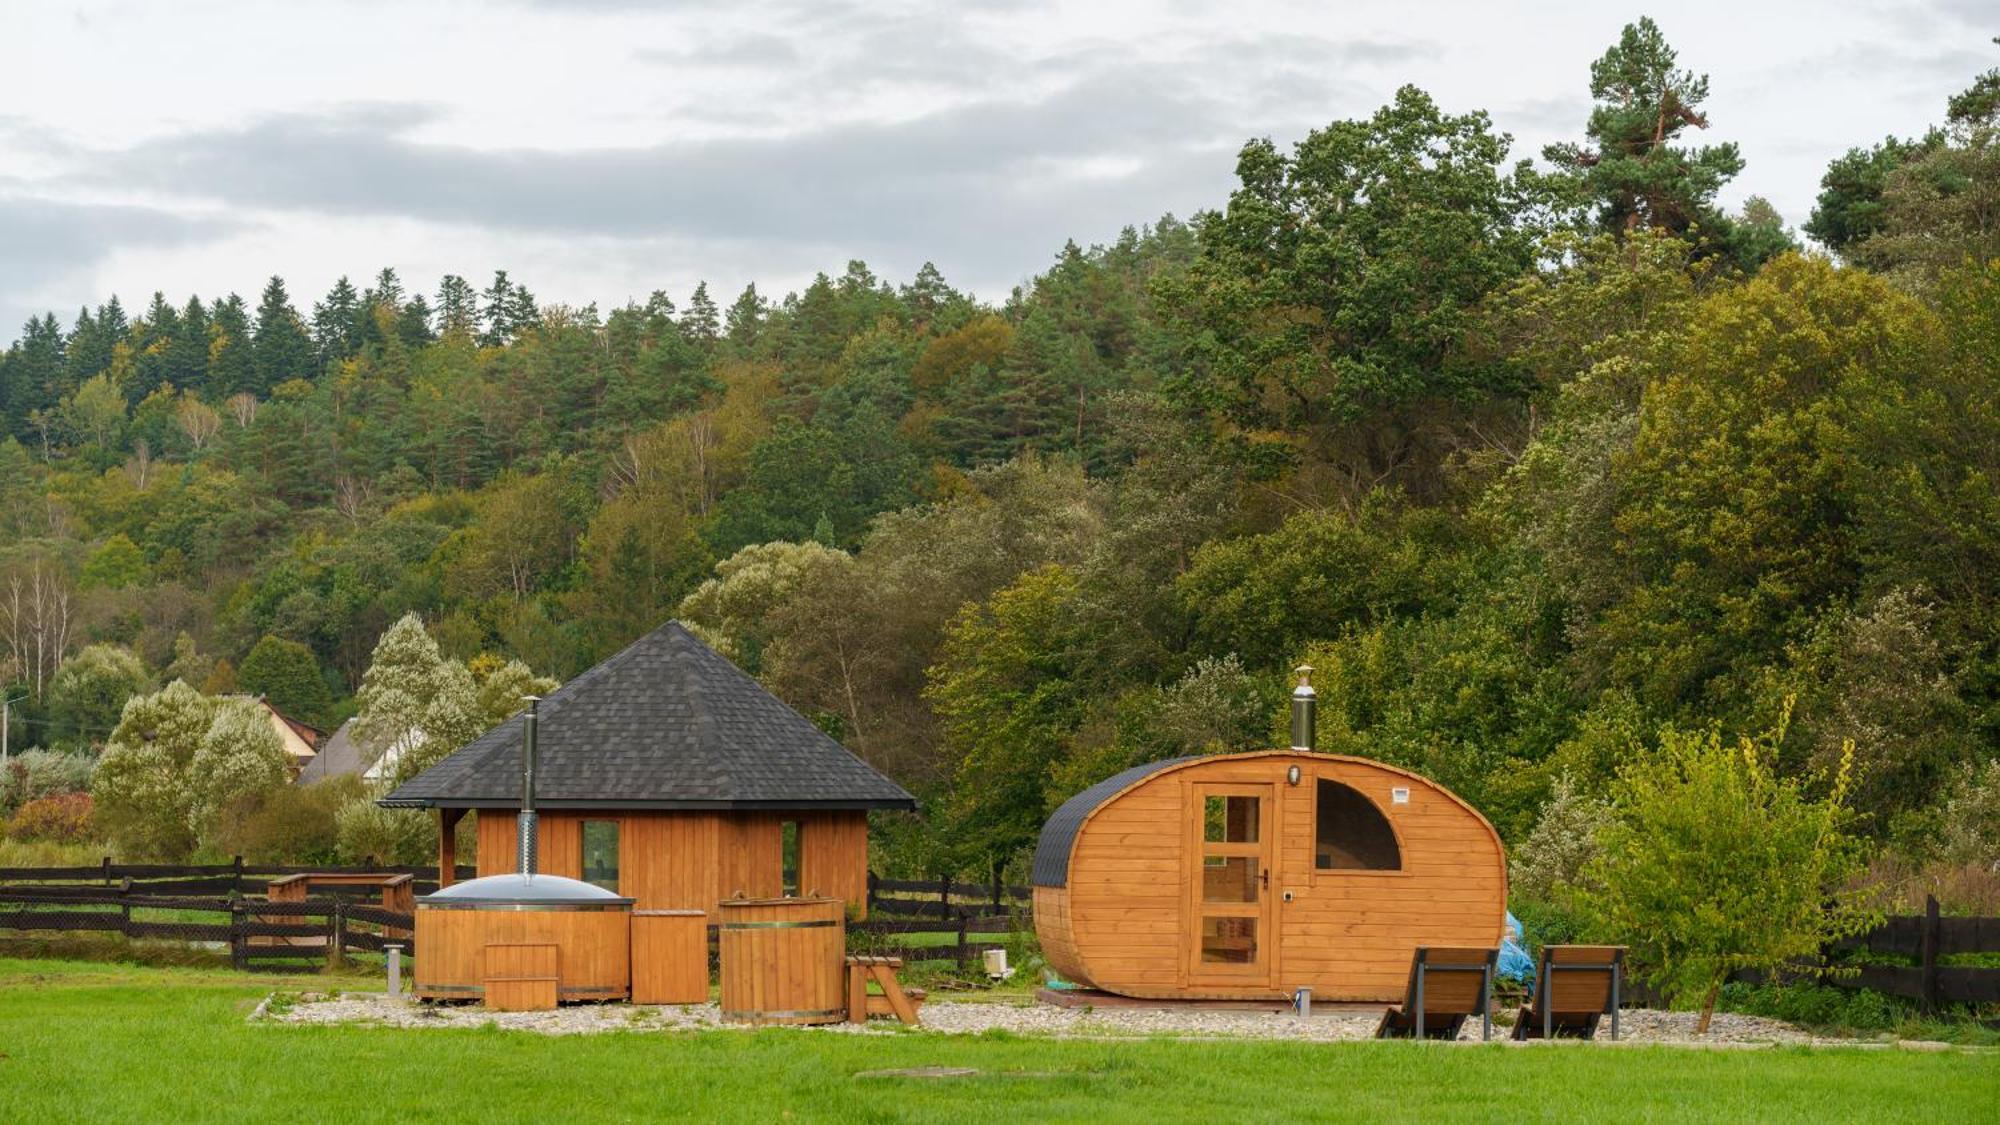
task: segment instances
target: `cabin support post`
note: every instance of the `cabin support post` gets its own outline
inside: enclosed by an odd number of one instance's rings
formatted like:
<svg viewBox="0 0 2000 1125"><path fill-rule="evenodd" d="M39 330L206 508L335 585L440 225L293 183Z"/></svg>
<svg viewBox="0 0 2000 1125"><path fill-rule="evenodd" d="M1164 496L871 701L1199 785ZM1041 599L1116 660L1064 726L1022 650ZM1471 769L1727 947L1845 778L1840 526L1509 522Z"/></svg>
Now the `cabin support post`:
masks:
<svg viewBox="0 0 2000 1125"><path fill-rule="evenodd" d="M461 808L440 808L439 813L438 881L439 889L450 886L455 882L456 852L456 827L467 811Z"/></svg>

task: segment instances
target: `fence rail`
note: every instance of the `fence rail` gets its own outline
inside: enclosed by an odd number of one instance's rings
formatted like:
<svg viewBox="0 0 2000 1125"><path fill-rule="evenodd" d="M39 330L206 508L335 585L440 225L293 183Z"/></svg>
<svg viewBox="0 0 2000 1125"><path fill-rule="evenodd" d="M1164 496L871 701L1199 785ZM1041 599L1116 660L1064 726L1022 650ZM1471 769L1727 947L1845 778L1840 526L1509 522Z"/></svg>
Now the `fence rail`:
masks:
<svg viewBox="0 0 2000 1125"><path fill-rule="evenodd" d="M391 873L412 875L417 894L436 887L436 868L424 866L284 867L233 863L205 865L114 864L107 861L98 865L48 868L0 868L0 931L107 932L134 938L226 945L235 965L258 967L343 956L348 952L378 953L393 940L415 958L414 917L373 904L374 887L319 887L305 900L273 902L263 898L273 877L303 874ZM868 919L850 924L854 946L872 954L901 957L910 962L955 962L968 971L987 950L1005 948L1010 935L1032 929L1025 888L972 883L882 879L870 874ZM461 864L456 876L471 879L475 870Z"/></svg>
<svg viewBox="0 0 2000 1125"><path fill-rule="evenodd" d="M298 972L307 967L298 962L335 963L352 951L381 952L388 943L399 943L414 954L414 916L330 898L277 902L240 898L190 898L131 893L123 886L90 894L18 892L0 893L0 931L117 933L129 938L225 945L235 966L262 968L278 961L291 962L277 967ZM178 917L134 917L135 910ZM200 920L202 915L219 915L218 921Z"/></svg>

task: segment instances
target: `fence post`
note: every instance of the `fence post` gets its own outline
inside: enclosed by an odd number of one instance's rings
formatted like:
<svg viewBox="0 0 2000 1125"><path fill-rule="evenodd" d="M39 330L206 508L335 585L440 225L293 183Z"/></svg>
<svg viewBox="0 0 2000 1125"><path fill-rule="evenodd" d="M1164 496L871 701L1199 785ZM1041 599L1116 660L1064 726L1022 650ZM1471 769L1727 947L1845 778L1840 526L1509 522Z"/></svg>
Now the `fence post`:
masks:
<svg viewBox="0 0 2000 1125"><path fill-rule="evenodd" d="M971 958L968 946L968 913L962 909L958 912L957 927L957 955L962 971L968 971L971 963Z"/></svg>
<svg viewBox="0 0 2000 1125"><path fill-rule="evenodd" d="M232 883L233 893L239 895L244 894L244 884L243 859L242 855L235 855L232 861Z"/></svg>
<svg viewBox="0 0 2000 1125"><path fill-rule="evenodd" d="M940 902L948 911L950 903L950 895L952 887L952 877L947 874L940 881Z"/></svg>
<svg viewBox="0 0 2000 1125"><path fill-rule="evenodd" d="M121 913L121 934L129 940L131 923L131 906L129 899L132 887L132 879L128 876L122 880L119 890Z"/></svg>
<svg viewBox="0 0 2000 1125"><path fill-rule="evenodd" d="M336 898L328 919L328 934L327 967L338 968L344 963L344 944L346 936L344 901Z"/></svg>
<svg viewBox="0 0 2000 1125"><path fill-rule="evenodd" d="M1004 882L1002 869L996 867L993 872L992 895L992 905L996 911L1003 907L1003 896Z"/></svg>
<svg viewBox="0 0 2000 1125"><path fill-rule="evenodd" d="M1941 924L1939 903L1933 894L1927 897L1921 943L1921 1006L1926 1013L1936 1013L1940 1002L1938 961L1941 936Z"/></svg>
<svg viewBox="0 0 2000 1125"><path fill-rule="evenodd" d="M232 967L239 970L244 969L246 960L244 947L246 941L245 928L245 909L240 897L232 896L229 905L231 920L231 951Z"/></svg>
<svg viewBox="0 0 2000 1125"><path fill-rule="evenodd" d="M867 872L866 889L866 904L870 912L873 912L877 905L878 899L878 875L872 871Z"/></svg>
<svg viewBox="0 0 2000 1125"><path fill-rule="evenodd" d="M101 862L102 882L107 886L112 882L111 868L112 864L110 855L103 856Z"/></svg>

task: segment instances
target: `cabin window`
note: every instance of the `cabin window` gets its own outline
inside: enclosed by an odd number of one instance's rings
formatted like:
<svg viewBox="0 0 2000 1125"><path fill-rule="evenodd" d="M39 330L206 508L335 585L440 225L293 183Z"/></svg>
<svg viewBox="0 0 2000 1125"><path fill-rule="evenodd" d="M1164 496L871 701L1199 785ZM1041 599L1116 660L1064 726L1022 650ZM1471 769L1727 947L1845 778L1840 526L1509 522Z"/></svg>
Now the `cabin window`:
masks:
<svg viewBox="0 0 2000 1125"><path fill-rule="evenodd" d="M1315 864L1317 870L1400 870L1400 853L1394 832L1376 805L1356 789L1333 780L1319 779L1317 785Z"/></svg>
<svg viewBox="0 0 2000 1125"><path fill-rule="evenodd" d="M581 829L581 864L582 880L615 893L619 892L619 822L614 820L584 820Z"/></svg>
<svg viewBox="0 0 2000 1125"><path fill-rule="evenodd" d="M798 896L800 892L799 882L800 862L800 827L797 821L785 821L782 825L781 864L781 882L785 896Z"/></svg>
<svg viewBox="0 0 2000 1125"><path fill-rule="evenodd" d="M1207 796L1204 802L1204 843L1258 843L1259 798L1248 796Z"/></svg>

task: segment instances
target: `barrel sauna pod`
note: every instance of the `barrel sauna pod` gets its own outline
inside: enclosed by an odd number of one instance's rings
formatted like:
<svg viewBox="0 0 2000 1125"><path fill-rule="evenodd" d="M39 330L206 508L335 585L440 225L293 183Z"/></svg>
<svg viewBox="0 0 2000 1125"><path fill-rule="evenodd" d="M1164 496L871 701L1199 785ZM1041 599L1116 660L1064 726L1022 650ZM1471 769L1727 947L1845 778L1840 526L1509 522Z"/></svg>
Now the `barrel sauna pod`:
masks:
<svg viewBox="0 0 2000 1125"><path fill-rule="evenodd" d="M487 999L489 979L518 980L519 966L545 963L548 949L553 949L556 1001L623 1000L630 990L630 913L633 902L595 885L557 876L515 874L493 875L456 884L416 900L416 948L414 990L419 999L444 1000Z"/></svg>
<svg viewBox="0 0 2000 1125"><path fill-rule="evenodd" d="M758 1024L813 1024L839 1022L847 1017L843 973L845 957L844 901L834 898L727 899L718 905L721 1016L725 1021Z"/></svg>
<svg viewBox="0 0 2000 1125"><path fill-rule="evenodd" d="M1051 816L1040 837L1032 873L1035 926L1048 964L1073 984L1134 997L1165 999L1281 999L1306 986L1317 1000L1384 1001L1401 997L1418 946L1497 947L1504 935L1507 877L1502 843L1490 823L1461 798L1418 774L1362 758L1291 750L1271 750L1154 762L1127 770L1075 795Z"/></svg>

